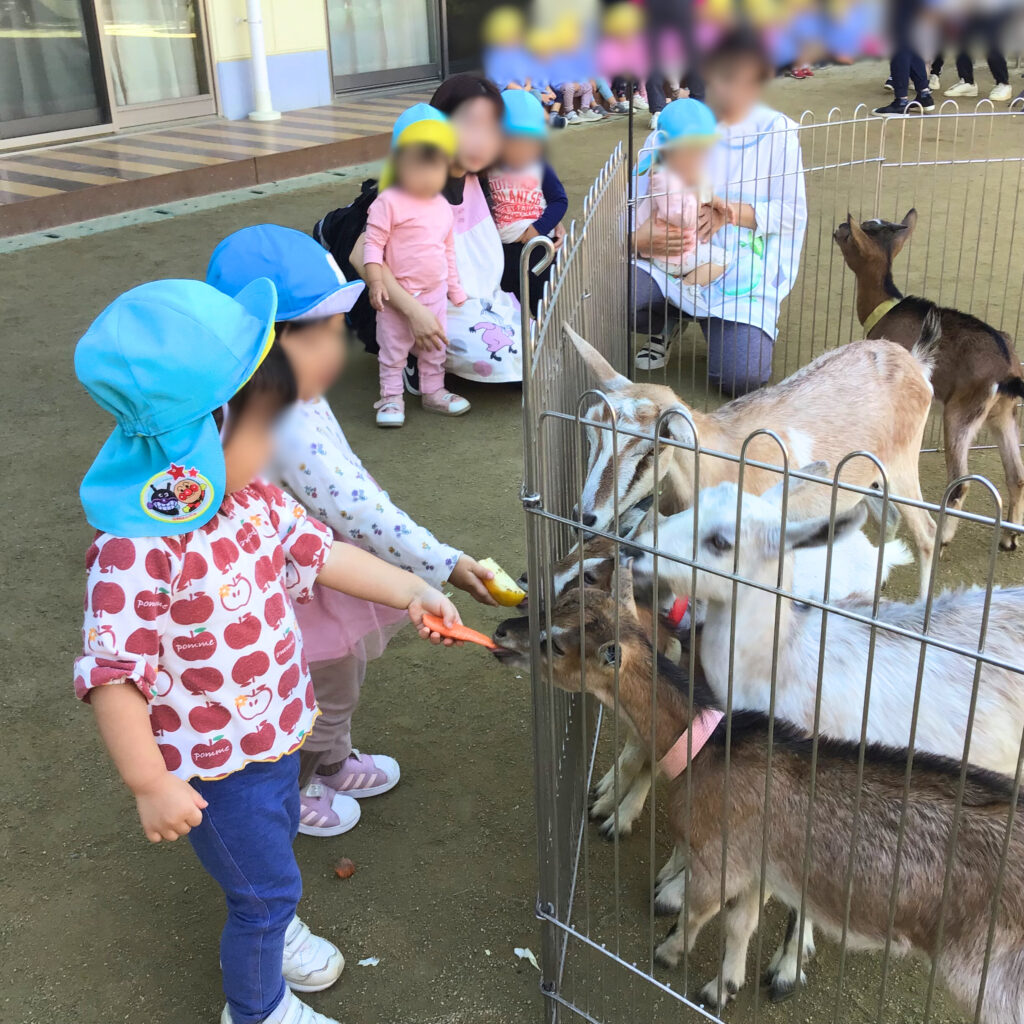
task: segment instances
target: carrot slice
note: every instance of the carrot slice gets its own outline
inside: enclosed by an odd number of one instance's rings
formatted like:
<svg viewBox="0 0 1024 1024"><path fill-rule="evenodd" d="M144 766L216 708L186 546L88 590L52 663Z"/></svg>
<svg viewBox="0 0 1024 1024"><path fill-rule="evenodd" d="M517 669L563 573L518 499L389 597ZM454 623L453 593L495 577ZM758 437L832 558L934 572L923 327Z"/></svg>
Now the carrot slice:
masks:
<svg viewBox="0 0 1024 1024"><path fill-rule="evenodd" d="M432 631L450 639L477 644L491 650L496 649L496 644L486 635L464 625L457 624L447 628L442 619L429 613L424 613L422 619L423 625Z"/></svg>

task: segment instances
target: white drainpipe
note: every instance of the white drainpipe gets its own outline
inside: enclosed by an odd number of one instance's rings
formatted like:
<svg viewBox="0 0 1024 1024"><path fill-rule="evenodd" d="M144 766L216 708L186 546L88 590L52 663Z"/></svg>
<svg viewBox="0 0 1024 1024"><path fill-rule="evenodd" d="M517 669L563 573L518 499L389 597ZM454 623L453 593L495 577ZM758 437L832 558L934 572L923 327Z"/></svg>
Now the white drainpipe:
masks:
<svg viewBox="0 0 1024 1024"><path fill-rule="evenodd" d="M247 0L247 18L250 40L254 108L248 115L249 119L256 121L270 121L280 119L281 113L273 109L267 66L267 59L260 0Z"/></svg>

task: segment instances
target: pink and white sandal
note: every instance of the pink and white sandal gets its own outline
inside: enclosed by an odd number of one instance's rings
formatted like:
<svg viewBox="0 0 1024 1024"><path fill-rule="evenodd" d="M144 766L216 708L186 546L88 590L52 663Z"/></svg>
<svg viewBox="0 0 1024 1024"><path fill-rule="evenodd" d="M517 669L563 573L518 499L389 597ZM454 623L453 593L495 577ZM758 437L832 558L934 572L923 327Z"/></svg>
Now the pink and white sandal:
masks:
<svg viewBox="0 0 1024 1024"><path fill-rule="evenodd" d="M442 388L435 392L429 394L425 393L422 396L422 405L425 410L449 416L461 416L470 410L471 406L470 402L466 399Z"/></svg>
<svg viewBox="0 0 1024 1024"><path fill-rule="evenodd" d="M397 785L400 779L400 770L397 760L385 755L368 755L354 749L337 772L329 776L316 776L317 780L334 792L357 800L379 795L389 791Z"/></svg>

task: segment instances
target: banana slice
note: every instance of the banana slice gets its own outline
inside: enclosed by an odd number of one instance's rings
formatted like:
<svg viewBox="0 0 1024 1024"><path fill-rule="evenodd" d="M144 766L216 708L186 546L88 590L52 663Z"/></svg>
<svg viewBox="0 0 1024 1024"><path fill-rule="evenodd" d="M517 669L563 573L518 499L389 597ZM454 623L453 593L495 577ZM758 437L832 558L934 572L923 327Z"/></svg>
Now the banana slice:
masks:
<svg viewBox="0 0 1024 1024"><path fill-rule="evenodd" d="M513 578L505 571L491 557L480 561L481 565L494 573L494 579L484 581L486 588L499 604L506 607L513 607L519 605L527 596L526 592L520 588Z"/></svg>

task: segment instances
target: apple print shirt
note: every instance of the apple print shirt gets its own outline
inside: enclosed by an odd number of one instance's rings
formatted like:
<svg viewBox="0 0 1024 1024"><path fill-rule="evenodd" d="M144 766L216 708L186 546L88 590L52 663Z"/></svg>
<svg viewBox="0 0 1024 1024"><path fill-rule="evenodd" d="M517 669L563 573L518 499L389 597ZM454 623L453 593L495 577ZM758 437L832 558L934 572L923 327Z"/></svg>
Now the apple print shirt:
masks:
<svg viewBox="0 0 1024 1024"><path fill-rule="evenodd" d="M213 519L196 531L173 537L122 538L100 533L86 555L88 573L82 655L75 662L75 692L85 701L94 687L132 681L148 701L151 727L169 771L182 778L217 779L237 771L250 761L273 761L301 746L318 714L292 602L308 601L333 541L329 528L307 516L304 507L278 488L260 480L228 496Z"/></svg>

